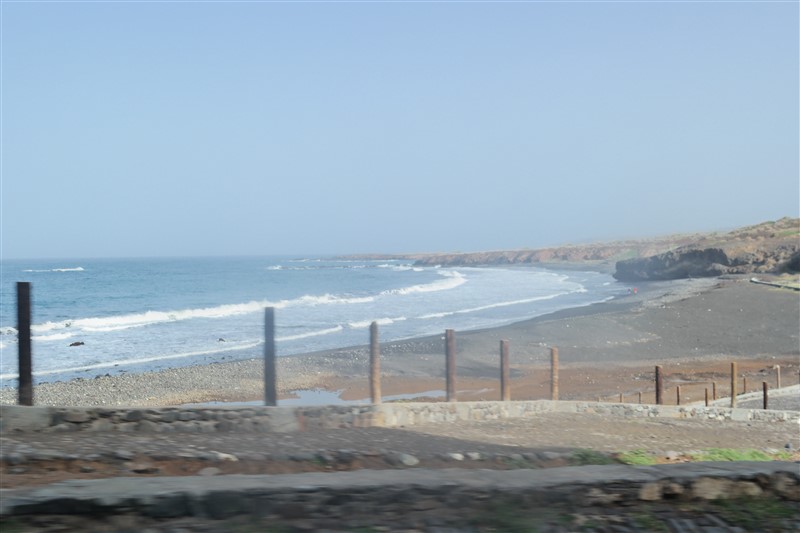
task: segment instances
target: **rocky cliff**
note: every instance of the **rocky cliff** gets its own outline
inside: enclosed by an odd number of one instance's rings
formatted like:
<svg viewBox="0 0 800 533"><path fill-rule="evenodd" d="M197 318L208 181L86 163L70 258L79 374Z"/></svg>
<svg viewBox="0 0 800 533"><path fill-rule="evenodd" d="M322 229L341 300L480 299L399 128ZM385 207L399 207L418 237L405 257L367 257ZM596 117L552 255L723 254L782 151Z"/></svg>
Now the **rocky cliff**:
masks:
<svg viewBox="0 0 800 533"><path fill-rule="evenodd" d="M692 243L681 246L673 250L647 257L617 261L614 277L623 281L665 280L692 277L707 277L728 274L772 273L800 270L800 219L785 218L780 220L743 228L724 234L709 234Z"/></svg>
<svg viewBox="0 0 800 533"><path fill-rule="evenodd" d="M685 243L692 242L697 237L681 235L643 240L629 240L606 243L571 245L538 249L525 249L500 251L387 255L370 255L356 256L362 259L398 259L413 260L417 266L478 266L501 265L572 264L587 264L595 266L605 266L608 270L612 270L616 261L624 258L643 257L663 252Z"/></svg>
<svg viewBox="0 0 800 533"><path fill-rule="evenodd" d="M713 276L725 274L800 271L800 219L787 217L777 221L766 222L725 233L719 232L669 236L657 238L592 244L572 245L539 249L459 253L403 254L397 255L375 254L348 257L361 259L395 259L412 260L420 266L552 265L565 267L576 265L614 271L617 279L627 281L658 280Z"/></svg>

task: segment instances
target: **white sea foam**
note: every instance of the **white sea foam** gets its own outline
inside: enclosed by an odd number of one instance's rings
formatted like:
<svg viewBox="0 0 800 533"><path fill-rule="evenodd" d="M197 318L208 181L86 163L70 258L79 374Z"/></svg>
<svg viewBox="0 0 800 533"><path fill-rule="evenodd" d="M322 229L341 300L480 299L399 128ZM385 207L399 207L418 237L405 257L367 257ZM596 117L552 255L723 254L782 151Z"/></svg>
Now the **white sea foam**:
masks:
<svg viewBox="0 0 800 533"><path fill-rule="evenodd" d="M370 326L373 321L380 325L384 326L407 320L405 316L391 318L387 317L374 320L356 321L348 323L348 327L352 329L362 329L370 327Z"/></svg>
<svg viewBox="0 0 800 533"><path fill-rule="evenodd" d="M23 270L23 272L32 273L57 272L82 272L86 270L82 267L73 267L71 268L66 268L44 269L31 269Z"/></svg>
<svg viewBox="0 0 800 533"><path fill-rule="evenodd" d="M422 315L417 318L422 319L426 319L441 318L458 314L464 314L476 312L489 309L518 305L553 299L576 291L572 291L568 292L563 292L555 293L550 295L509 301L499 302L482 306L475 307L445 312L433 313Z"/></svg>
<svg viewBox="0 0 800 533"><path fill-rule="evenodd" d="M324 305L350 305L370 303L376 301L374 296L339 296L332 294L305 295L298 298L275 301L263 300L237 304L226 304L221 306L170 311L150 311L118 316L83 318L62 322L48 322L32 326L32 330L39 334L69 328L73 328L91 332L110 332L162 323L202 318L207 319L224 318L262 312L265 307L273 307L279 309L291 307L314 307ZM382 292L381 295L405 295L441 291L458 287L467 281L463 275L455 271L442 271L438 273L444 278L431 283L416 285Z"/></svg>
<svg viewBox="0 0 800 533"><path fill-rule="evenodd" d="M64 340L75 336L73 333L56 333L56 334L33 336L33 340L41 342Z"/></svg>
<svg viewBox="0 0 800 533"><path fill-rule="evenodd" d="M263 339L258 341L245 343L220 349L195 351L175 354L168 354L151 356L142 358L118 360L104 362L88 365L51 369L43 371L33 372L34 376L43 376L63 373L76 372L117 367L177 359L235 351L239 351L254 348L263 343ZM0 380L18 378L18 374L0 374Z"/></svg>
<svg viewBox="0 0 800 533"><path fill-rule="evenodd" d="M341 325L337 325L336 327L320 330L294 335L279 337L275 337L277 342L284 341L296 340L313 337L327 335L340 332L344 329Z"/></svg>
<svg viewBox="0 0 800 533"><path fill-rule="evenodd" d="M224 318L262 312L265 307L272 307L280 309L290 307L329 305L343 305L367 303L374 301L374 297L341 297L329 294L321 295L305 295L299 298L274 302L266 300L249 302L240 304L227 304L214 307L189 309L170 311L150 311L125 315L102 317L81 318L62 322L47 322L31 326L32 332L40 335L53 331L63 330L69 328L90 332L107 332L147 326L161 323L174 322L200 318L205 319L213 319Z"/></svg>
<svg viewBox="0 0 800 533"><path fill-rule="evenodd" d="M437 273L445 278L426 284L420 284L398 289L384 290L380 295L406 295L420 293L436 292L440 291L453 289L467 282L467 278L458 271L438 271Z"/></svg>
<svg viewBox="0 0 800 533"><path fill-rule="evenodd" d="M341 304L354 304L369 303L374 301L374 297L369 296L363 297L340 297L329 294L318 296L313 296L307 295L295 300L284 300L275 305L275 307L284 307L300 305L314 306L318 305Z"/></svg>

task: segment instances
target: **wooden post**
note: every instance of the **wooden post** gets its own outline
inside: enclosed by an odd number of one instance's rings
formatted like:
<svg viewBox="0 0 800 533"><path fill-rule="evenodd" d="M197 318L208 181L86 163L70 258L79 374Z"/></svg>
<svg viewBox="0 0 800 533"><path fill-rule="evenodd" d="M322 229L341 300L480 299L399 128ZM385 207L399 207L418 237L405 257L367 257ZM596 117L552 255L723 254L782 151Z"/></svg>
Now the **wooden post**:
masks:
<svg viewBox="0 0 800 533"><path fill-rule="evenodd" d="M763 409L767 410L768 408L768 384L765 380L763 383L762 381L763 397Z"/></svg>
<svg viewBox="0 0 800 533"><path fill-rule="evenodd" d="M658 364L655 368L656 404L660 406L663 402L663 384L662 367Z"/></svg>
<svg viewBox="0 0 800 533"><path fill-rule="evenodd" d="M707 386L705 389L705 405L706 407L709 406L709 392Z"/></svg>
<svg viewBox="0 0 800 533"><path fill-rule="evenodd" d="M745 376L744 375L742 379L743 383L742 394L746 394L747 392L747 377Z"/></svg>
<svg viewBox="0 0 800 533"><path fill-rule="evenodd" d="M737 383L737 363L732 361L731 366L731 400L730 404L731 408L735 408L737 401L737 393L736 389Z"/></svg>
<svg viewBox="0 0 800 533"><path fill-rule="evenodd" d="M31 284L27 282L17 282L17 311L18 351L18 372L19 376L18 399L18 405L33 406L32 354L31 343Z"/></svg>
<svg viewBox="0 0 800 533"><path fill-rule="evenodd" d="M717 399L717 389L716 382L712 382L712 398L715 402Z"/></svg>
<svg viewBox="0 0 800 533"><path fill-rule="evenodd" d="M780 365L776 365L776 388L780 389L781 387L781 370Z"/></svg>
<svg viewBox="0 0 800 533"><path fill-rule="evenodd" d="M679 385L677 386L676 387L676 405L680 406L681 404L681 386Z"/></svg>
<svg viewBox="0 0 800 533"><path fill-rule="evenodd" d="M641 404L642 404L642 392L638 392L638 403Z"/></svg>
<svg viewBox="0 0 800 533"><path fill-rule="evenodd" d="M559 394L559 361L558 350L555 346L550 348L551 360L551 400L558 400Z"/></svg>
<svg viewBox="0 0 800 533"><path fill-rule="evenodd" d="M373 321L370 326L370 391L372 404L378 404L382 403L381 384L380 355L378 323Z"/></svg>
<svg viewBox="0 0 800 533"><path fill-rule="evenodd" d="M265 406L277 406L277 391L276 356L275 333L275 316L273 307L267 307L265 310L265 337L264 360L264 396Z"/></svg>
<svg viewBox="0 0 800 533"><path fill-rule="evenodd" d="M509 356L509 341L505 340L500 340L500 369L501 401L510 401L511 397L510 390L510 379Z"/></svg>
<svg viewBox="0 0 800 533"><path fill-rule="evenodd" d="M451 402L456 401L455 368L456 364L455 359L456 352L455 333L453 329L447 329L445 338L446 358L446 401Z"/></svg>
<svg viewBox="0 0 800 533"><path fill-rule="evenodd" d="M619 403L623 403L623 393L620 393L619 396Z"/></svg>

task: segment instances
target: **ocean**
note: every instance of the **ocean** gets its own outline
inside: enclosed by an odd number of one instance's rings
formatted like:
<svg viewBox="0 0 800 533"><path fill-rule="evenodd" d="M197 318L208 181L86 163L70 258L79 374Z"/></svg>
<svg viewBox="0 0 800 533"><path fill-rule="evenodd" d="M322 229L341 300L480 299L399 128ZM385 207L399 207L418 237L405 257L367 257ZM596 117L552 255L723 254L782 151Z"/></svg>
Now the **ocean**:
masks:
<svg viewBox="0 0 800 533"><path fill-rule="evenodd" d="M0 296L0 386L17 386L16 283L31 281L34 382L42 382L260 357L263 350L264 307L275 307L277 352L282 355L368 344L370 322L378 321L382 342L440 333L449 328L462 331L504 325L564 309L605 301L626 293L627 286L617 283L610 275L593 272L556 271L530 267L484 268L419 267L402 260L340 260L327 258L243 257L231 258L92 259L88 260L3 260Z"/></svg>

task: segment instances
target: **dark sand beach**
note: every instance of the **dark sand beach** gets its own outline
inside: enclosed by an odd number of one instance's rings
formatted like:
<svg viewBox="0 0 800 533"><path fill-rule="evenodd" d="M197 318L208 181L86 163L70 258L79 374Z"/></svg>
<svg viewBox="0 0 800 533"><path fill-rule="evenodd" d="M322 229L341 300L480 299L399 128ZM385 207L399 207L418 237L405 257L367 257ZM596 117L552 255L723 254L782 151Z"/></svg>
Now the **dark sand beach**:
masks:
<svg viewBox="0 0 800 533"><path fill-rule="evenodd" d="M654 365L662 365L666 376L666 403L675 403L671 389L680 383L684 402L703 400L704 390L715 380L718 396L727 396L730 382L730 363L735 361L750 390L760 389L763 380L776 387L776 365L780 366L783 386L797 384L800 367L800 296L794 291L752 284L745 278L708 278L643 284L635 294L600 304L563 311L498 328L457 333L457 388L459 400L491 400L499 398L499 340L510 341L512 399L538 399L550 397L550 346L558 346L560 362L560 399L618 400L621 393L625 401L654 401ZM256 359L165 370L142 374L129 374L38 385L35 392L36 405L76 405L161 406L218 401L233 402L257 401L263 398L263 361ZM278 358L279 398L292 398L293 391L315 389L339 392L342 401L369 399L367 345ZM444 334L422 338L381 344L383 396L408 395L444 390ZM0 403L15 403L15 390L0 391Z"/></svg>

